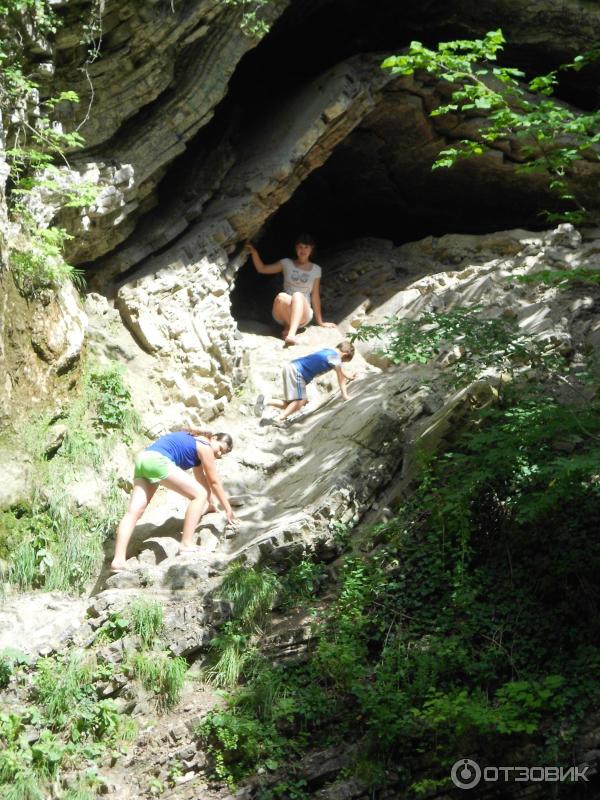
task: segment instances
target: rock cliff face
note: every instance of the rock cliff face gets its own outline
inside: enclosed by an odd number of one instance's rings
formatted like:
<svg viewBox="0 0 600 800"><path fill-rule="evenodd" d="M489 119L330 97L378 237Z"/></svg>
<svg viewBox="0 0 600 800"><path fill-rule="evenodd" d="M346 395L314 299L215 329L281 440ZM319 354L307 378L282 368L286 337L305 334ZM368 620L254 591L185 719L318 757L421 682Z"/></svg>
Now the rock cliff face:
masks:
<svg viewBox="0 0 600 800"><path fill-rule="evenodd" d="M259 238L271 259L283 256L298 229L309 229L329 248L357 236L379 236L398 242L453 231L485 232L518 225L539 226L539 210L553 205L543 176L518 176L519 151L506 143L485 157L432 173L430 166L439 150L458 139L476 136L478 118L430 117L429 112L444 99L448 89L426 75L397 79L379 69L382 55L400 50L411 39L482 35L488 28L502 25L510 42L506 58L530 70L544 70L586 49L600 33L600 12L591 5L546 1L534 10L503 3L492 12L464 0L445 5L434 0L409 10L387 1L381 4L381 18L365 21L361 3L340 4L339 0L302 3L273 0L261 11L272 28L262 42L242 33L241 6L211 2L103 3L55 4L63 23L55 36L31 46L44 92L74 88L82 99L78 106L63 101L57 115L66 130L78 129L86 139L85 149L68 154L72 175L100 186L97 200L82 212L65 209L57 217L73 235L68 258L85 266L91 288L115 300L123 320L141 346L154 355L169 374L164 385L191 420L210 417L228 402L243 373L235 322L228 310L232 291L236 318L252 317L260 313L261 286L246 268L238 277L240 243L247 237ZM561 83L564 98L588 106L594 102L595 67ZM596 208L600 175L594 153L580 165L579 193L591 208ZM56 211L55 199L45 192L46 220ZM169 310L170 300L188 310L182 315ZM298 42L310 58L297 56Z"/></svg>

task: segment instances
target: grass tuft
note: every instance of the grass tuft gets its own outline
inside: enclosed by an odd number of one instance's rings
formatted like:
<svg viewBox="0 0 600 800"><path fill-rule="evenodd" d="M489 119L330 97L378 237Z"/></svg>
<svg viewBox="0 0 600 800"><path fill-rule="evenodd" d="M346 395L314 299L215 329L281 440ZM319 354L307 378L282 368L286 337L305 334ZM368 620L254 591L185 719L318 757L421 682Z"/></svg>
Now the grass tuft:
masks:
<svg viewBox="0 0 600 800"><path fill-rule="evenodd" d="M184 684L187 671L187 662L181 657L172 657L166 652L154 653L137 653L132 657L129 667L134 675L148 691L152 691L156 695L159 708L166 710L174 707L180 699Z"/></svg>
<svg viewBox="0 0 600 800"><path fill-rule="evenodd" d="M233 604L233 615L240 623L242 628L249 630L259 627L263 624L269 611L272 607L280 587L278 578L271 570L250 568L241 563L236 563L228 571L220 587L221 596Z"/></svg>
<svg viewBox="0 0 600 800"><path fill-rule="evenodd" d="M131 618L132 629L142 640L145 647L150 647L154 640L159 636L163 629L164 623L164 610L162 605L158 601L144 600L137 600L131 607L129 611Z"/></svg>

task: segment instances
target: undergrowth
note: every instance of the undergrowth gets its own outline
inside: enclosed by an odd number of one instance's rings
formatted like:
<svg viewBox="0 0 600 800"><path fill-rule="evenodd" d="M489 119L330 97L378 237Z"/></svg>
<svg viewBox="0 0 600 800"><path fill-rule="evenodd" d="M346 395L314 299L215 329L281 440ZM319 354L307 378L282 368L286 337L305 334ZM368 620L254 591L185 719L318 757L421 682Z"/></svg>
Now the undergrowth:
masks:
<svg viewBox="0 0 600 800"><path fill-rule="evenodd" d="M74 800L86 800L95 796L99 783L94 763L109 748L123 748L136 732L132 721L119 714L114 700L101 697L100 686L114 674L112 665L97 660L94 656L80 652L72 652L66 657L43 658L31 669L22 659L11 676L21 687L28 701L19 712L0 712L0 796L5 800L22 800L55 796L56 786L62 786L60 796ZM75 771L79 772L79 777L72 777Z"/></svg>
<svg viewBox="0 0 600 800"><path fill-rule="evenodd" d="M198 728L199 738L211 756L215 776L232 786L260 768L266 774L297 759L304 750L340 741L359 742L363 758L356 771L369 777L373 793L390 780L409 796L449 786L449 766L466 754L516 754L525 747L533 764L571 764L573 742L587 715L600 698L595 673L600 666L600 599L596 577L600 568L600 546L596 533L600 520L600 401L582 407L560 404L549 391L522 388L505 393L497 407L478 412L472 426L425 466L418 485L391 522L374 530L361 548L344 560L336 599L315 627L312 644L303 662L273 665L255 646L251 659L245 656L251 636L237 642L238 668L223 675L222 684L232 686L226 708L213 711ZM232 632L244 633L234 620L225 625L220 635L230 648ZM264 797L277 797L267 779ZM237 621L245 615L238 607Z"/></svg>
<svg viewBox="0 0 600 800"><path fill-rule="evenodd" d="M96 572L103 555L103 543L112 533L124 510L124 498L114 473L104 474L104 467L119 440L129 441L137 427L137 419L131 405L129 392L123 383L122 372L116 364L104 368L96 368L85 373L82 391L58 419L47 416L33 418L21 433L24 445L31 458L35 476L32 502L0 512L0 558L5 560L3 571L7 581L22 590L41 588L46 590L81 591ZM72 489L77 486L87 498L90 484L100 494L78 508ZM63 427L64 437L55 448L47 445L57 422Z"/></svg>

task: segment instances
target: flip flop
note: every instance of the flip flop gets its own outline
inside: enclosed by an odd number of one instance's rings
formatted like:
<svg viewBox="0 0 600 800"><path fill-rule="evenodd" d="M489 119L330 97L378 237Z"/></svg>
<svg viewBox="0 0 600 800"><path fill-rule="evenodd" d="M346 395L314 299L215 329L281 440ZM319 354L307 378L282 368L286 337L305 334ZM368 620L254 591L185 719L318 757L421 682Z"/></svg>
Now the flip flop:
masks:
<svg viewBox="0 0 600 800"><path fill-rule="evenodd" d="M108 571L112 574L116 574L121 572L130 571L131 571L131 568L125 565L125 566L116 567L110 566Z"/></svg>

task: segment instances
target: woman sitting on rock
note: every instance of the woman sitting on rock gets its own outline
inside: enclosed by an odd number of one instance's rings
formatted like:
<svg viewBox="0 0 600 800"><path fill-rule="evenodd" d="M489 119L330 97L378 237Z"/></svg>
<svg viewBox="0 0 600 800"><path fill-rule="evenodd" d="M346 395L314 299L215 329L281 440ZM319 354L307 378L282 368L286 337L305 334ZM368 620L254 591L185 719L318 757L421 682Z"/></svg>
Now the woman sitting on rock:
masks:
<svg viewBox="0 0 600 800"><path fill-rule="evenodd" d="M295 242L296 260L285 258L271 265L265 265L256 249L251 242L246 242L246 249L250 254L255 268L259 273L270 275L283 272L284 282L284 290L275 297L272 310L273 319L283 327L282 335L287 345L299 344L296 334L298 329L309 324L313 317L313 312L318 325L324 327L336 327L334 323L324 322L322 318L320 295L320 280L322 272L320 266L311 262L310 258L315 246L314 240L307 234L301 234Z"/></svg>
<svg viewBox="0 0 600 800"><path fill-rule="evenodd" d="M114 557L111 566L112 572L126 569L126 549L133 531L160 484L179 493L190 500L184 519L180 550L185 553L201 549L193 541L196 528L202 515L209 510L215 510L211 503L214 495L224 509L228 522L234 524L238 523L217 473L215 461L232 450L232 438L227 434L184 430L162 436L138 455L135 462L134 485L128 508L117 529ZM193 476L185 471L192 468Z"/></svg>

